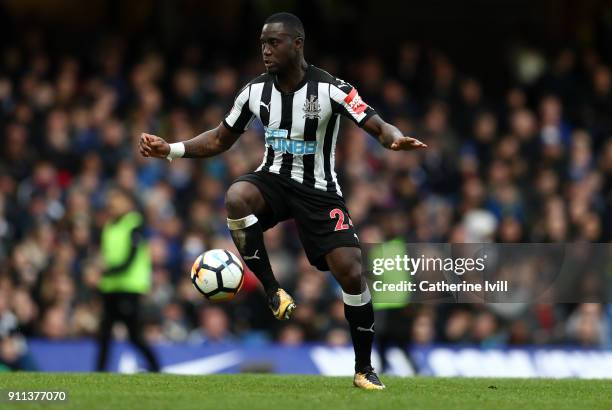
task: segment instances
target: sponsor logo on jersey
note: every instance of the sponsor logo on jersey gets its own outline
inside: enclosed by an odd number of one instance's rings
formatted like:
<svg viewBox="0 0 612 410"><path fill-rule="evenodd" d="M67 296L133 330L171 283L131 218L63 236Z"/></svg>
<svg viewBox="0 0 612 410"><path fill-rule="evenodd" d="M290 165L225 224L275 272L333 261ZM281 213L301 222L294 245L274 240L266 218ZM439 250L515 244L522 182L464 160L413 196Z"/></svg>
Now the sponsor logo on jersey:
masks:
<svg viewBox="0 0 612 410"><path fill-rule="evenodd" d="M303 118L310 119L320 119L320 114L321 110L320 106L318 102L317 96L311 94L305 102L303 109L304 113Z"/></svg>
<svg viewBox="0 0 612 410"><path fill-rule="evenodd" d="M356 114L360 114L364 112L368 106L361 98L354 87L345 98L344 100L349 106Z"/></svg>
<svg viewBox="0 0 612 410"><path fill-rule="evenodd" d="M265 128L265 140L266 144L272 147L274 151L289 153L295 155L311 155L316 153L317 141L292 140L288 139L288 131L283 129L275 129Z"/></svg>

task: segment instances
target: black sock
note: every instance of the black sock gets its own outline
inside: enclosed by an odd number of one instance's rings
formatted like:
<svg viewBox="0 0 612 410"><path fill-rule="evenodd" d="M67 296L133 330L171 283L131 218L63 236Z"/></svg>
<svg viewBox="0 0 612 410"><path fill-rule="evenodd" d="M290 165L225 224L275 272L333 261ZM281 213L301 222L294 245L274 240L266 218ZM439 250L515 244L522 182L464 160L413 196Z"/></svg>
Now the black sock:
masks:
<svg viewBox="0 0 612 410"><path fill-rule="evenodd" d="M350 295L344 294L344 306L345 316L349 324L351 336L355 352L355 372L361 372L371 366L371 354L374 337L374 317L373 308L368 289L361 295ZM352 301L347 299L347 295L351 298L360 297L367 298L367 303L360 305Z"/></svg>
<svg viewBox="0 0 612 410"><path fill-rule="evenodd" d="M280 286L273 274L266 249L264 244L262 228L257 219L253 214L246 217L236 220L228 218L228 225L234 242L245 263L248 267L256 276L262 284L266 293L269 298L273 296Z"/></svg>

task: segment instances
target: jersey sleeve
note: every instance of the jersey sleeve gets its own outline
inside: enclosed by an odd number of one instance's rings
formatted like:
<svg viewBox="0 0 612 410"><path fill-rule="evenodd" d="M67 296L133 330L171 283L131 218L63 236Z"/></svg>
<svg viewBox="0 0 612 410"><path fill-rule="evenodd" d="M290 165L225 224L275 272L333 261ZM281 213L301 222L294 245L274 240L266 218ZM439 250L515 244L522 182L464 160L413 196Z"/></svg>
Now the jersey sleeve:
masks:
<svg viewBox="0 0 612 410"><path fill-rule="evenodd" d="M254 114L249 110L250 84L247 84L238 94L234 101L233 107L223 120L224 125L233 132L240 133L244 133L254 118Z"/></svg>
<svg viewBox="0 0 612 410"><path fill-rule="evenodd" d="M363 101L358 92L357 89L350 84L339 79L338 79L330 84L330 96L335 113L336 112L349 118L359 126L363 125L367 119L376 114L376 111Z"/></svg>

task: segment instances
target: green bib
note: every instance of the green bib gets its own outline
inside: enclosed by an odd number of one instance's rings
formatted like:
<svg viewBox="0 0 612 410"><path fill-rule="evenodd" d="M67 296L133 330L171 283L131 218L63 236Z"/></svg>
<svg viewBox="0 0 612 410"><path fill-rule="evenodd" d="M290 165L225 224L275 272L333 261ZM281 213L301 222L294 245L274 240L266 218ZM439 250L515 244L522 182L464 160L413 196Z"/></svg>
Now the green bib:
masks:
<svg viewBox="0 0 612 410"><path fill-rule="evenodd" d="M152 268L148 245L144 240L138 246L136 254L130 265L124 271L113 275L103 276L98 285L100 291L106 293L116 292L147 293L151 286L151 272ZM142 224L142 216L137 212L133 211L124 215L117 220L108 223L103 227L101 242L101 254L106 267L111 267L119 265L127 259L132 244L131 236L132 230Z"/></svg>
<svg viewBox="0 0 612 410"><path fill-rule="evenodd" d="M377 258L393 259L398 255L401 257L407 253L406 244L403 239L397 238L373 246L369 253L368 268L373 267L373 260ZM372 286L370 288L374 309L378 310L394 308L402 308L409 304L410 294L406 292L375 292ZM387 271L381 278L385 283L397 283L401 281L411 281L410 273L402 270Z"/></svg>

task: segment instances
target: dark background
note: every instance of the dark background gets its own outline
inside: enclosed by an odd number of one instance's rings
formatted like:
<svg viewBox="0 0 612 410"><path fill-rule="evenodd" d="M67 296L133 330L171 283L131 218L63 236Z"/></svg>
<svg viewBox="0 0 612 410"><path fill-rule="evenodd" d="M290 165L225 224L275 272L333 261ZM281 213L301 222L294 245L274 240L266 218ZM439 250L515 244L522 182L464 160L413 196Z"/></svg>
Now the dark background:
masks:
<svg viewBox="0 0 612 410"><path fill-rule="evenodd" d="M551 55L566 47L596 48L602 56L612 55L612 2L604 0L502 0L354 1L326 0L304 1L246 1L228 0L221 2L190 0L91 0L87 1L73 0L37 1L33 0L7 0L2 3L2 41L6 44L32 41L35 34L44 37L47 49L58 53L79 51L84 43L114 35L123 42L130 53L161 46L170 56L186 44L196 44L202 47L207 61L241 63L257 55L259 30L266 17L280 10L290 11L300 16L305 25L308 39L306 57L314 60L330 55L348 60L374 54L379 58L392 59L397 45L407 41L443 51L468 74L478 76L489 90L499 92L508 82L505 64L515 46L526 45L546 50Z"/></svg>

